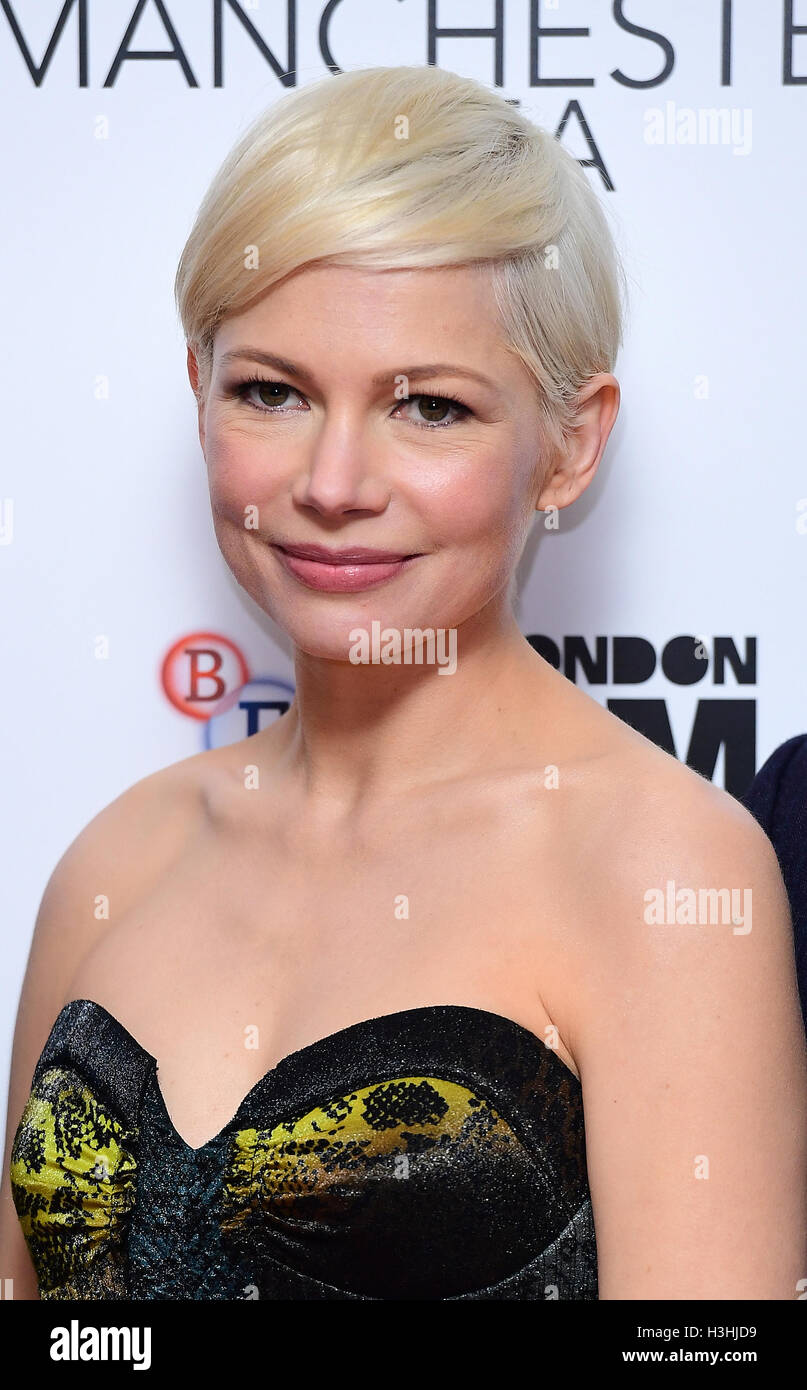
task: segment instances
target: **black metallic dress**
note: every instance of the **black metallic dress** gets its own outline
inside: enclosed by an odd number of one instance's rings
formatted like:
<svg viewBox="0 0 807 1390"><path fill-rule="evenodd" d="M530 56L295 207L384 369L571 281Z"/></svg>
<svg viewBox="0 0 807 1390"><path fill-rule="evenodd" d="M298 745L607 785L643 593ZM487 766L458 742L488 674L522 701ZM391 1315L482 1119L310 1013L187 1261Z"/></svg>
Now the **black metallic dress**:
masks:
<svg viewBox="0 0 807 1390"><path fill-rule="evenodd" d="M106 1009L91 1000L73 1000L62 1008L41 1055L11 1153L13 1199L36 1268L41 1298L101 1300L596 1300L596 1246L587 1176L581 1083L559 1057L524 1026L495 1013L460 1004L418 1007L356 1023L286 1056L255 1084L223 1130L197 1149L186 1144L171 1122L159 1084L156 1061Z"/></svg>

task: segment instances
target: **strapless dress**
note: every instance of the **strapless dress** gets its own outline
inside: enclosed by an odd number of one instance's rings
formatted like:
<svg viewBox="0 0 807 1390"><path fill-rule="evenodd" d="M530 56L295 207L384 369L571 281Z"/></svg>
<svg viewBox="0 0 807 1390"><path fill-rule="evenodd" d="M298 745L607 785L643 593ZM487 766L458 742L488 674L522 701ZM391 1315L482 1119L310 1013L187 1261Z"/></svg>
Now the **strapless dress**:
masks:
<svg viewBox="0 0 807 1390"><path fill-rule="evenodd" d="M14 1204L34 1263L41 1299L102 1300L594 1300L598 1298L596 1244L587 1174L581 1083L553 1050L527 1028L504 1016L471 1006L447 1004L413 1008L355 1023L288 1055L256 1082L222 1130L196 1149L181 1137L170 1119L158 1079L158 1062L111 1013L94 1001L79 998L62 1007L37 1063L27 1104L14 1137L10 1174Z"/></svg>

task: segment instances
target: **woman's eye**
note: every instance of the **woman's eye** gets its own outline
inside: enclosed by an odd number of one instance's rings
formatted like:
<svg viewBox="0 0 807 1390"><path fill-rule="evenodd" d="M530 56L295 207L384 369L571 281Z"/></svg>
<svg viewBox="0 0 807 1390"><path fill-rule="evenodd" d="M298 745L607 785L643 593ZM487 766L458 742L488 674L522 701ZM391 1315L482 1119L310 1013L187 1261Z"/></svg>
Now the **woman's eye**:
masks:
<svg viewBox="0 0 807 1390"><path fill-rule="evenodd" d="M269 381L262 379L252 379L240 383L236 389L238 395L254 408L264 413L283 406L287 403L289 395L300 396L298 392L287 384L279 381ZM261 403L255 402L252 392L256 392Z"/></svg>
<svg viewBox="0 0 807 1390"><path fill-rule="evenodd" d="M422 428L434 428L447 427L466 417L471 412L462 402L449 398L421 393L410 396L399 403L398 409L408 406L416 406L416 416L407 416L410 422ZM253 378L238 383L234 389L236 395L261 413L289 413L285 408L289 403L290 397L297 397L300 402L304 399L296 389L283 382Z"/></svg>
<svg viewBox="0 0 807 1390"><path fill-rule="evenodd" d="M447 412L453 411L457 413L457 418L462 419L469 413L468 408L458 401L434 395L416 394L407 398L401 405L410 405L417 402L417 411L420 415L421 419L414 419L413 423L427 427L445 427L457 421L446 418Z"/></svg>

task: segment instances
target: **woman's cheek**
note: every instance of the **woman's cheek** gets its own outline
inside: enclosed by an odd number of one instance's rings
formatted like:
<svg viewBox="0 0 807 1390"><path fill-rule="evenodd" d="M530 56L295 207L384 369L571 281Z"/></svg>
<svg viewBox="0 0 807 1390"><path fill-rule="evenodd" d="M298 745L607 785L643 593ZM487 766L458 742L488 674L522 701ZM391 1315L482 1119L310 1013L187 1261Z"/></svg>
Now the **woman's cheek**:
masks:
<svg viewBox="0 0 807 1390"><path fill-rule="evenodd" d="M495 567L497 557L505 564L519 544L523 526L523 507L519 507L517 499L493 487L478 486L457 497L446 515L445 534L454 545L476 551L481 562L485 557Z"/></svg>
<svg viewBox="0 0 807 1390"><path fill-rule="evenodd" d="M443 478L434 475L427 481L434 522L457 540L471 542L491 540L497 545L518 530L523 512L524 481L514 458L516 449L512 446L470 453L465 458L446 456Z"/></svg>
<svg viewBox="0 0 807 1390"><path fill-rule="evenodd" d="M214 440L207 452L208 481L211 500L214 509L232 520L237 517L243 522L248 506L261 507L271 489L272 480L276 477L276 469L271 469L264 450L246 447L243 441L237 443Z"/></svg>

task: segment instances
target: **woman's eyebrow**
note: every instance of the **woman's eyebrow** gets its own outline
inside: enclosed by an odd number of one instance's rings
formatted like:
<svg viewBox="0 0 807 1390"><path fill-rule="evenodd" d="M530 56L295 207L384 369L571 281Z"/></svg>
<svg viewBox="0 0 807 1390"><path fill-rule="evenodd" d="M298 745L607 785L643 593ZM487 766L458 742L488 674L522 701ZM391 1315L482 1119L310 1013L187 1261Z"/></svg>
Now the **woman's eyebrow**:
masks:
<svg viewBox="0 0 807 1390"><path fill-rule="evenodd" d="M415 365L397 370L380 372L372 378L372 385L381 386L394 383L397 376L404 376L410 381L438 375L447 375L474 380L491 389L497 389L496 384L492 379L472 369L449 363L432 363ZM255 348L245 346L228 350L221 356L220 363L223 367L238 359L248 359L276 369L286 374L295 376L302 380L314 380L313 375L297 364L280 356Z"/></svg>
<svg viewBox="0 0 807 1390"><path fill-rule="evenodd" d="M416 365L400 369L396 372L385 372L377 374L372 380L373 385L384 385L394 381L397 375L402 375L410 379L420 379L431 376L444 375L454 376L473 380L492 389L496 389L496 383L490 378L472 369L449 363L432 363Z"/></svg>

